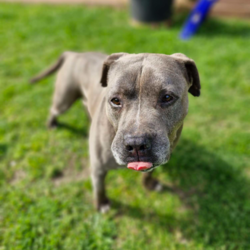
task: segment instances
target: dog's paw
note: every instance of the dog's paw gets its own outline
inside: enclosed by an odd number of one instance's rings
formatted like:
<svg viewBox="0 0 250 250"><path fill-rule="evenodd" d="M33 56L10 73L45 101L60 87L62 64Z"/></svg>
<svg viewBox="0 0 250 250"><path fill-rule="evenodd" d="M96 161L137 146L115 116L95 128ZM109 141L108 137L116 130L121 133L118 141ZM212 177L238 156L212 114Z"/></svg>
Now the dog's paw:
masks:
<svg viewBox="0 0 250 250"><path fill-rule="evenodd" d="M153 178L147 178L146 180L145 178L143 183L145 188L150 191L154 191L159 192L163 191L164 187L157 179Z"/></svg>
<svg viewBox="0 0 250 250"><path fill-rule="evenodd" d="M58 127L58 123L57 120L49 120L46 125L47 125L47 128L50 129L56 129Z"/></svg>
<svg viewBox="0 0 250 250"><path fill-rule="evenodd" d="M163 191L164 188L163 185L159 182L155 185L154 190L154 191L159 192Z"/></svg>
<svg viewBox="0 0 250 250"><path fill-rule="evenodd" d="M99 211L103 214L107 213L110 209L110 207L111 209L110 204L104 204L100 206Z"/></svg>

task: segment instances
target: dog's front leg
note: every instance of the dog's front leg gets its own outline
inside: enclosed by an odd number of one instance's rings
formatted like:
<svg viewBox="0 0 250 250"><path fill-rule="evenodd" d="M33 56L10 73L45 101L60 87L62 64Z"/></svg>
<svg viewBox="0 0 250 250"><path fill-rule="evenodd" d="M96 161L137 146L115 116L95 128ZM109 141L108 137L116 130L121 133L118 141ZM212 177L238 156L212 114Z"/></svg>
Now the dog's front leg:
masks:
<svg viewBox="0 0 250 250"><path fill-rule="evenodd" d="M108 199L106 195L105 184L105 179L107 172L101 172L101 173L93 171L91 174L92 183L94 195L94 198L96 209L102 213L106 213L110 208L109 200Z"/></svg>
<svg viewBox="0 0 250 250"><path fill-rule="evenodd" d="M155 178L151 175L153 175L153 171L149 172L143 173L143 184L146 189L154 191L158 191L158 192L162 191L163 187L161 183Z"/></svg>

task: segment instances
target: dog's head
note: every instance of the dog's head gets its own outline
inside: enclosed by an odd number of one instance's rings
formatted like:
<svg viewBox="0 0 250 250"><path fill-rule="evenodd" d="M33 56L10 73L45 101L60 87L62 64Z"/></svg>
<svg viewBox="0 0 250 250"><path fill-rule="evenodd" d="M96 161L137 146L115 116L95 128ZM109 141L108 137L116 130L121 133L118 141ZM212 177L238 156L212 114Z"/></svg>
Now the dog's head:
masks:
<svg viewBox="0 0 250 250"><path fill-rule="evenodd" d="M200 86L199 75L194 61L182 54L165 55L161 54L135 54L117 53L109 56L104 63L101 81L102 87L107 87L106 106L107 117L113 126L116 132L111 148L113 154L118 164L123 165L128 164L128 167L138 170L148 171L155 167L168 162L176 139L178 130L181 130L184 119L188 112L188 92L195 96L200 96Z"/></svg>

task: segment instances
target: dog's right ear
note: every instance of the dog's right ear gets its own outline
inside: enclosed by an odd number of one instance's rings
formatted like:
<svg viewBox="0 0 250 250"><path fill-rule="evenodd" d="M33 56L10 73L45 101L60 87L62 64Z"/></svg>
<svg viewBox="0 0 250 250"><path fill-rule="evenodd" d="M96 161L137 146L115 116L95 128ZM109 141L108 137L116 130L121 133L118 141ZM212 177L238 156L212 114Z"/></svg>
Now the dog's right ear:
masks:
<svg viewBox="0 0 250 250"><path fill-rule="evenodd" d="M111 65L117 60L121 57L127 54L128 53L113 53L115 54L111 54L104 62L102 70L102 74L100 82L103 87L107 87L108 77L108 73Z"/></svg>

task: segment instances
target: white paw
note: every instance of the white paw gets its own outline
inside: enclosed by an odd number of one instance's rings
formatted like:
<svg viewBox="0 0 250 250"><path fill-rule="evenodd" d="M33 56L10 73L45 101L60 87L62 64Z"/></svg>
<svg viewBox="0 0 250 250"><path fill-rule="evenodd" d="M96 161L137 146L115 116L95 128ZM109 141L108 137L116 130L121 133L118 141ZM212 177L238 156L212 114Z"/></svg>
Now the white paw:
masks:
<svg viewBox="0 0 250 250"><path fill-rule="evenodd" d="M157 184L154 189L155 191L160 192L163 190L163 185L161 183L157 183Z"/></svg>
<svg viewBox="0 0 250 250"><path fill-rule="evenodd" d="M102 205L100 208L100 212L103 214L107 213L110 209L110 205L108 204L104 204L106 205Z"/></svg>

